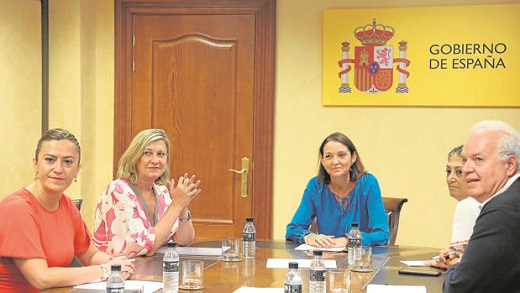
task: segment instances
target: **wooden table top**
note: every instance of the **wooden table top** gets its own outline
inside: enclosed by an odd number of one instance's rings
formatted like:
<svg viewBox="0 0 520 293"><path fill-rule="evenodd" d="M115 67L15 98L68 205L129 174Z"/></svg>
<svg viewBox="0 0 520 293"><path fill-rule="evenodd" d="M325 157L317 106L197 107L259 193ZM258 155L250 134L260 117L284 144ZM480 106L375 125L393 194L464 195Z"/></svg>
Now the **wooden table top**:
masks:
<svg viewBox="0 0 520 293"><path fill-rule="evenodd" d="M275 241L257 241L256 255L255 259L231 263L222 261L216 257L181 256L181 260L192 259L201 259L205 261L204 278L204 289L191 292L210 293L231 293L242 286L257 287L283 288L284 279L288 269L266 268L266 263L269 258L292 258L297 259L312 258L312 253L294 250L299 245L293 242ZM374 272L365 273L351 272L351 293L365 292L367 283L399 285L419 285L426 286L429 293L441 292L444 273L439 277L433 277L398 275L397 270L406 266L400 260L422 260L429 259L438 254L439 249L407 246L381 246L373 248L373 260ZM162 281L162 254L151 257L138 257L136 261L137 272L133 279L137 280ZM347 268L347 253L331 253L327 252L323 254L323 259L335 259L337 264L338 268ZM44 291L46 293L82 292L91 293L97 291L91 290L80 290L72 288L57 288ZM303 281L303 292L308 292L309 268L299 268ZM220 241L194 243L194 247L220 247ZM178 292L190 292L181 290Z"/></svg>

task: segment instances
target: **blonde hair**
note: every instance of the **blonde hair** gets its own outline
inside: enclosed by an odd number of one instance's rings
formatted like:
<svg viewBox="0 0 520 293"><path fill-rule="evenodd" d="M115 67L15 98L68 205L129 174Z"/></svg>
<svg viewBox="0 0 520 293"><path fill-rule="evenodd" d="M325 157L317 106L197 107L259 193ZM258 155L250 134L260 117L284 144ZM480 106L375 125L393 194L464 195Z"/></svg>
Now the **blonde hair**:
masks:
<svg viewBox="0 0 520 293"><path fill-rule="evenodd" d="M164 130L160 129L147 129L140 132L134 137L126 150L119 160L117 176L128 180L132 183L137 183L139 178L137 167L137 163L143 154L146 147L151 143L157 141L162 140L166 143L167 160L165 170L161 176L155 180L155 183L161 185L166 185L169 179L170 149L170 142Z"/></svg>

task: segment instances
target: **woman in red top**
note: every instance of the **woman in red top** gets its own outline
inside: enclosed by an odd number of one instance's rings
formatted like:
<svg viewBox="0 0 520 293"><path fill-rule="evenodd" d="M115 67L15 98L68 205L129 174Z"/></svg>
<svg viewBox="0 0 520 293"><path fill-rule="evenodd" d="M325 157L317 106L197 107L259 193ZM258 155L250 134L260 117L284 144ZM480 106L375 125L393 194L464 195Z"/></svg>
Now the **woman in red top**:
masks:
<svg viewBox="0 0 520 293"><path fill-rule="evenodd" d="M98 250L91 242L91 236L80 215L70 198L62 193L67 189L78 174L81 167L80 160L80 146L74 135L63 129L53 129L45 132L39 140L33 161L33 167L36 172L35 181L24 188L6 197L0 204L0 213L2 217L0 224L0 292L34 292L54 287L71 286L89 282L99 278L104 279L108 277L111 263L121 263L124 278L130 278L135 271L133 264L124 257L111 259L109 255ZM85 267L69 267L74 257Z"/></svg>

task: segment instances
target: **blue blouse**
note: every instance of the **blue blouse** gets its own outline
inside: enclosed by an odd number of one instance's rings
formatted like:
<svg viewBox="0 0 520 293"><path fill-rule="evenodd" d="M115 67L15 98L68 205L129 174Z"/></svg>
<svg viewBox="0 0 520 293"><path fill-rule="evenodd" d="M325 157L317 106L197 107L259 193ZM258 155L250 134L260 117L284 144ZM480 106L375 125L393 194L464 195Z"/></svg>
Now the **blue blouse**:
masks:
<svg viewBox="0 0 520 293"><path fill-rule="evenodd" d="M387 245L389 238L389 230L387 217L385 211L379 186L377 179L372 174L366 173L359 178L354 188L346 198L342 199L342 205L338 203L333 193L329 190L328 185L320 184L317 177L310 179L303 194L301 203L295 213L291 222L286 226L286 239L294 241L299 243L303 243L303 237L312 232L308 229L316 217L317 220L317 226L319 234L332 235L336 237L341 237L347 235L350 230L351 222L358 222L362 237L362 245L370 246L377 245ZM341 209L345 204L347 200L347 208Z"/></svg>

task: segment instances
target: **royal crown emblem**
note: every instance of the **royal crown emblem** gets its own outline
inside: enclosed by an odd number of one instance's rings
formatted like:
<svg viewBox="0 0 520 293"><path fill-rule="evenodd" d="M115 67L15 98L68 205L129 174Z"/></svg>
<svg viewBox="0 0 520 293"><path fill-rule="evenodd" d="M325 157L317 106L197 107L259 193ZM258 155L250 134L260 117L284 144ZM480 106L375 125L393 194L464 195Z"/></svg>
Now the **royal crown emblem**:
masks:
<svg viewBox="0 0 520 293"><path fill-rule="evenodd" d="M349 73L352 69L349 63L354 63L354 80L356 88L361 91L366 93L373 94L384 92L391 88L393 81L393 64L398 63L396 69L399 73L399 83L396 89L396 93L408 93L408 88L406 84L406 78L410 75L406 69L410 62L406 57L407 42L403 41L399 42L399 57L394 59L394 47L386 45L388 41L394 37L395 31L393 27L377 23L375 18L372 23L354 28L354 36L360 41L363 46L355 46L355 59L349 59L350 42L342 42L342 59L337 63L342 69L338 74L342 81L341 87L339 89L339 93L351 93L351 89L349 83Z"/></svg>
<svg viewBox="0 0 520 293"><path fill-rule="evenodd" d="M369 46L369 45L374 46L382 46L386 44L394 35L395 31L392 26L386 26L381 24L377 24L375 18L372 23L373 24L369 24L355 28L354 33L355 37L364 45Z"/></svg>

